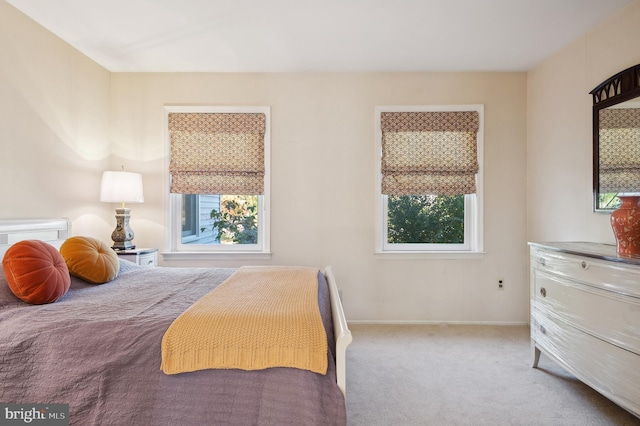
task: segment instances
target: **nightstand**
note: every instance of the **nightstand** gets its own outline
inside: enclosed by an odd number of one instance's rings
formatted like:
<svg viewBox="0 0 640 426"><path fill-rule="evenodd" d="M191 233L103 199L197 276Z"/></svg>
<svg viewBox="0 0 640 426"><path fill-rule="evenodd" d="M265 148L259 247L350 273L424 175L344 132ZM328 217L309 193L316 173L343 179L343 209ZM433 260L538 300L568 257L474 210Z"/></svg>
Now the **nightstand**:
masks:
<svg viewBox="0 0 640 426"><path fill-rule="evenodd" d="M140 249L122 250L115 250L118 256L128 261L136 263L139 265L147 267L152 267L157 266L157 255L158 249L152 248L138 248Z"/></svg>

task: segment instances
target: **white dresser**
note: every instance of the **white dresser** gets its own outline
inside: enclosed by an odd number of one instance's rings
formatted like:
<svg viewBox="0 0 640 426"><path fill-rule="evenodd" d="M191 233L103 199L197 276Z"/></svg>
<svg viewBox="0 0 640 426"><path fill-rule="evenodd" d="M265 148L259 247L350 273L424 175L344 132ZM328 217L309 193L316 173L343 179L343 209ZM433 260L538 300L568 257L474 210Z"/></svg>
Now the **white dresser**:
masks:
<svg viewBox="0 0 640 426"><path fill-rule="evenodd" d="M533 357L533 367L537 367L541 352L557 362L579 379L619 405L640 417L640 259L625 259L617 256L615 246L591 243L530 243L531 333Z"/></svg>

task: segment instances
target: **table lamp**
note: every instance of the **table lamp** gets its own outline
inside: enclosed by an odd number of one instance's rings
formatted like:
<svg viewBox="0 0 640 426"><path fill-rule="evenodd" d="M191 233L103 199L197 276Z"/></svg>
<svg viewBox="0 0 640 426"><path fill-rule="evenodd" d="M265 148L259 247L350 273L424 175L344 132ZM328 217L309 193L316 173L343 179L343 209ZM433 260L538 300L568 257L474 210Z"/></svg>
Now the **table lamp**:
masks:
<svg viewBox="0 0 640 426"><path fill-rule="evenodd" d="M121 208L116 208L116 216L117 225L111 236L114 243L112 247L115 250L123 250L136 249L132 242L134 237L134 233L129 224L130 216L130 208L125 208L125 202L131 202L140 203L144 201L142 180L142 176L138 173L127 172L123 171L105 171L102 176L100 201L105 202L121 202Z"/></svg>

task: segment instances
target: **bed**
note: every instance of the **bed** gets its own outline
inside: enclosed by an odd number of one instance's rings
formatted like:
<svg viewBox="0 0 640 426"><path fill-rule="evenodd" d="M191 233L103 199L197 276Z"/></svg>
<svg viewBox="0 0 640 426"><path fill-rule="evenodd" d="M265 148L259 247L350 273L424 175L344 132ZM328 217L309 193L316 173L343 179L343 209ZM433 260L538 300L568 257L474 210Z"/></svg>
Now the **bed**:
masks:
<svg viewBox="0 0 640 426"><path fill-rule="evenodd" d="M345 350L352 339L345 319L331 267L318 272L318 302L328 346L326 375L297 368L276 367L249 371L231 368L209 369L166 375L160 368L162 360L161 342L166 331L178 316L236 272L233 268L145 268L121 259L117 277L105 284L94 285L72 275L68 292L54 304L30 305L13 296L0 269L0 403L26 404L30 403L69 404L69 424L194 425L210 424L233 425L271 424L346 425L345 395L346 391ZM44 241L57 248L71 236L69 220L0 220L0 258L16 242L24 240Z"/></svg>

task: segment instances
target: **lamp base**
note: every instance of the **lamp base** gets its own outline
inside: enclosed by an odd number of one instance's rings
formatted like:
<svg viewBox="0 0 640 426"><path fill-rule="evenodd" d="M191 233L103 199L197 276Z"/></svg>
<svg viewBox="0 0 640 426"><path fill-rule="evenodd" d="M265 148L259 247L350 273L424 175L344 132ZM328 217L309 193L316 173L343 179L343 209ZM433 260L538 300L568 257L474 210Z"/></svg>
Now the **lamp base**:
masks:
<svg viewBox="0 0 640 426"><path fill-rule="evenodd" d="M610 219L615 238L616 238L617 252L619 256L625 256L630 257L640 256L640 196L630 196L620 195L621 204L619 208L611 213Z"/></svg>
<svg viewBox="0 0 640 426"><path fill-rule="evenodd" d="M132 242L135 234L129 225L130 213L130 208L117 208L115 218L116 216L117 223L116 227L111 236L114 243L111 249L118 250L126 250L135 249L135 246Z"/></svg>

